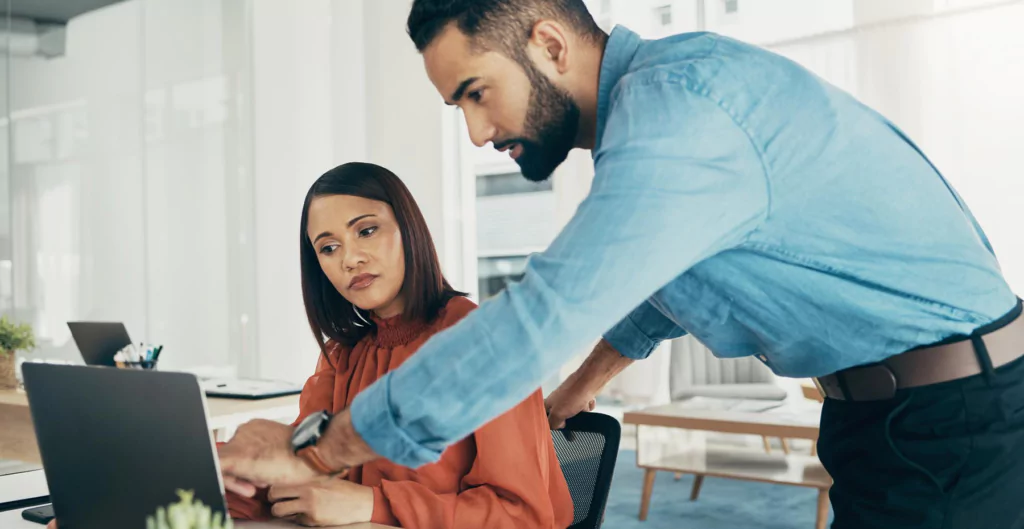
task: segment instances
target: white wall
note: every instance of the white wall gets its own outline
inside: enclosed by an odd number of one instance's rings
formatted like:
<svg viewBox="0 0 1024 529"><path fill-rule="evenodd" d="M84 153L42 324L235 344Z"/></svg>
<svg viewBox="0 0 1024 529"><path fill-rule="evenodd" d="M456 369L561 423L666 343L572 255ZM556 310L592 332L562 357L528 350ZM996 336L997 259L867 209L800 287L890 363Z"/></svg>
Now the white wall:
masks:
<svg viewBox="0 0 1024 529"><path fill-rule="evenodd" d="M118 9L98 11L68 27L68 56L52 60L12 58L9 79L12 136L10 193L15 315L34 323L42 349L65 348L69 336L63 321L79 317L104 318L120 311L135 332L145 331L145 299L140 295L145 286L141 196L142 136L139 5L133 2ZM122 26L122 32L103 31L108 26ZM95 196L93 202L80 200L85 196ZM91 70L96 77L83 75ZM61 128L58 123L72 123Z"/></svg>
<svg viewBox="0 0 1024 529"><path fill-rule="evenodd" d="M259 327L258 375L297 380L307 378L315 363L316 348L306 322L301 301L298 259L298 225L302 200L310 184L325 171L341 163L358 160L380 164L396 173L411 190L427 221L447 275L457 288L475 288L475 269L466 263L462 246L465 236L473 233L464 220L466 213L461 201L461 164L452 153L457 132L451 109L447 109L424 73L421 59L404 30L411 0L315 0L299 3L253 0L253 65L258 311Z"/></svg>
<svg viewBox="0 0 1024 529"><path fill-rule="evenodd" d="M386 165L404 179L424 211L449 277L457 285L475 285L475 264L464 258L463 239L473 234L472 209L462 208L462 165L456 147L457 122L426 79L419 56L403 30L410 0L313 0L297 3L268 0L132 0L74 19L69 26L67 56L51 60L17 58L12 65L10 102L14 122L10 200L13 242L0 245L0 293L19 316L34 322L43 346L39 356L76 358L64 322L71 319L123 319L134 337L166 343L165 368L225 367L245 375L302 380L311 372L316 352L302 308L298 262L298 227L302 200L313 179L337 164L358 159Z"/></svg>
<svg viewBox="0 0 1024 529"><path fill-rule="evenodd" d="M401 177L415 197L426 219L440 254L444 254L445 241L442 219L444 205L441 181L445 143L452 140L442 134L444 115L448 110L425 74L422 59L404 30L412 0L377 0L365 2L366 54L365 82L369 88L366 92L368 155L368 161L385 166Z"/></svg>
<svg viewBox="0 0 1024 529"><path fill-rule="evenodd" d="M301 380L310 374L315 365L317 350L304 315L301 295L298 250L300 217L303 200L308 188L317 177L335 165L333 132L332 75L331 31L333 6L329 0L288 3L271 0L254 0L252 13L254 185L255 191L256 275L258 346L256 374L263 377Z"/></svg>
<svg viewBox="0 0 1024 529"><path fill-rule="evenodd" d="M726 13L722 0L706 1L706 30L729 35L749 42L760 43L774 42L809 36L852 27L854 6L859 0L831 0L824 2L817 0L774 0L767 2L741 0L736 13ZM893 2L886 0L889 5L908 3L904 0Z"/></svg>
<svg viewBox="0 0 1024 529"><path fill-rule="evenodd" d="M812 69L890 118L913 138L963 196L992 241L1008 281L1018 294L1024 291L1024 247L1020 243L1019 229L1024 223L1024 210L1020 206L1024 197L1024 162L1017 154L1024 140L1024 102L1019 95L1024 82L1024 36L1018 28L1024 27L1024 1L891 23L871 25L837 34L785 44L774 49Z"/></svg>
<svg viewBox="0 0 1024 529"><path fill-rule="evenodd" d="M238 219L240 199L250 182L251 161L238 148L245 140L244 122L248 113L236 111L247 90L249 71L248 54L244 51L245 17L236 2L199 0L143 0L143 56L141 64L144 93L144 141L142 183L144 217L147 336L167 344L165 367L233 366L238 362L242 342L241 315L251 313L253 306L241 302L242 293L251 288L251 250L243 236L250 220Z"/></svg>
<svg viewBox="0 0 1024 529"><path fill-rule="evenodd" d="M232 306L230 256L236 253L226 218L232 213L226 165L233 157L236 79L249 63L225 43L238 35L242 20L226 16L221 3L202 0L133 0L76 17L68 26L66 55L55 59L21 58L12 59L9 82L13 132L10 191L13 258L14 314L33 323L41 346L38 355L73 359L78 357L64 322L75 319L125 320L134 338L166 344L163 364L170 368L201 365L224 366L232 364Z"/></svg>

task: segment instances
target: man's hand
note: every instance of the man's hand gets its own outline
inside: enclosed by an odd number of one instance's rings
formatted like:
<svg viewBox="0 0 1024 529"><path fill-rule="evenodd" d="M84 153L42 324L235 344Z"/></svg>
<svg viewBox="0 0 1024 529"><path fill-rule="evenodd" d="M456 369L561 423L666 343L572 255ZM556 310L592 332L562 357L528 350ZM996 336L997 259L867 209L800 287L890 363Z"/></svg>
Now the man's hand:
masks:
<svg viewBox="0 0 1024 529"><path fill-rule="evenodd" d="M576 372L571 375L554 391L544 400L551 429L562 429L565 425L565 421L581 412L593 410L596 404L595 397L612 378L631 364L633 360L622 356L610 343L602 339Z"/></svg>
<svg viewBox="0 0 1024 529"><path fill-rule="evenodd" d="M268 498L273 503L272 512L275 517L288 518L307 526L338 526L359 523L367 523L371 521L374 496L372 488L335 478L322 478L313 482L300 485L282 486L274 486L269 489Z"/></svg>
<svg viewBox="0 0 1024 529"><path fill-rule="evenodd" d="M228 443L219 447L221 469L225 477L225 487L241 495L251 497L255 492L255 486L262 487L273 485L291 485L309 482L322 476L293 453L291 443L292 427L271 421L257 419L242 425Z"/></svg>
<svg viewBox="0 0 1024 529"><path fill-rule="evenodd" d="M229 475L222 474L222 480L226 491L231 492L244 497L254 497L257 491L256 485Z"/></svg>
<svg viewBox="0 0 1024 529"><path fill-rule="evenodd" d="M560 429L565 427L565 420L585 411L592 411L596 405L595 395L577 388L570 384L563 384L549 394L545 401L545 408L547 412L549 423L551 429Z"/></svg>
<svg viewBox="0 0 1024 529"><path fill-rule="evenodd" d="M354 428L350 412L346 409L334 415L317 446L321 458L328 467L334 469L345 469L360 465L378 458L372 449L359 435Z"/></svg>

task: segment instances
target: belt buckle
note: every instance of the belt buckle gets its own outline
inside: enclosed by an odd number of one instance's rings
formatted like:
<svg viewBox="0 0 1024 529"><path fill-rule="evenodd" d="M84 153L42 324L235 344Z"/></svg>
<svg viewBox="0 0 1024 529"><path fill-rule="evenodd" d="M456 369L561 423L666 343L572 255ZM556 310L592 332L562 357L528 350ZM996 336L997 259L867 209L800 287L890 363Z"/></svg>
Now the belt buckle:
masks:
<svg viewBox="0 0 1024 529"><path fill-rule="evenodd" d="M872 401L887 400L893 398L899 388L898 380L890 367L883 363L877 363L848 369L840 374L845 380L846 385L852 394L847 396L847 400L864 401Z"/></svg>

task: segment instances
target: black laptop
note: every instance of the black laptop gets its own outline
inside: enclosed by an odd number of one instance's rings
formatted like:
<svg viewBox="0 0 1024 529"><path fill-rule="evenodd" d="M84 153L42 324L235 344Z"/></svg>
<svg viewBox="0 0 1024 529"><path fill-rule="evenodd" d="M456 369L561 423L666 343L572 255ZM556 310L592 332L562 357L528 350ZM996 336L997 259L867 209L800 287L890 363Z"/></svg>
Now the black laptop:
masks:
<svg viewBox="0 0 1024 529"><path fill-rule="evenodd" d="M190 374L31 363L23 365L24 378L37 440L55 513L62 529L144 528L147 516L154 514L158 507L177 503L177 489L194 491L195 497L216 512L227 512L214 441L208 427L205 401L196 378Z"/></svg>
<svg viewBox="0 0 1024 529"><path fill-rule="evenodd" d="M98 366L115 366L114 357L117 352L132 343L125 326L120 322L67 322L72 336L86 364Z"/></svg>

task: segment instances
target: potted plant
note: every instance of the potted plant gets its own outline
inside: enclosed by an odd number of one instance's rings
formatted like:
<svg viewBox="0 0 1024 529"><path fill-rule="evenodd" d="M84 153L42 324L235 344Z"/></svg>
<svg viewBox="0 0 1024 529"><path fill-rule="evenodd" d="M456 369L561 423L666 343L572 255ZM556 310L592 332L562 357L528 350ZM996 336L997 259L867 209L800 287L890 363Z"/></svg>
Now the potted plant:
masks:
<svg viewBox="0 0 1024 529"><path fill-rule="evenodd" d="M0 389L14 389L18 386L15 371L15 352L20 351L28 351L35 348L35 340L31 326L27 324L20 324L11 321L4 315L0 320Z"/></svg>
<svg viewBox="0 0 1024 529"><path fill-rule="evenodd" d="M221 513L213 513L211 509L199 500L194 498L194 492L178 490L179 501L165 508L160 506L155 515L146 518L146 529L233 529L233 522L230 517L226 517Z"/></svg>

